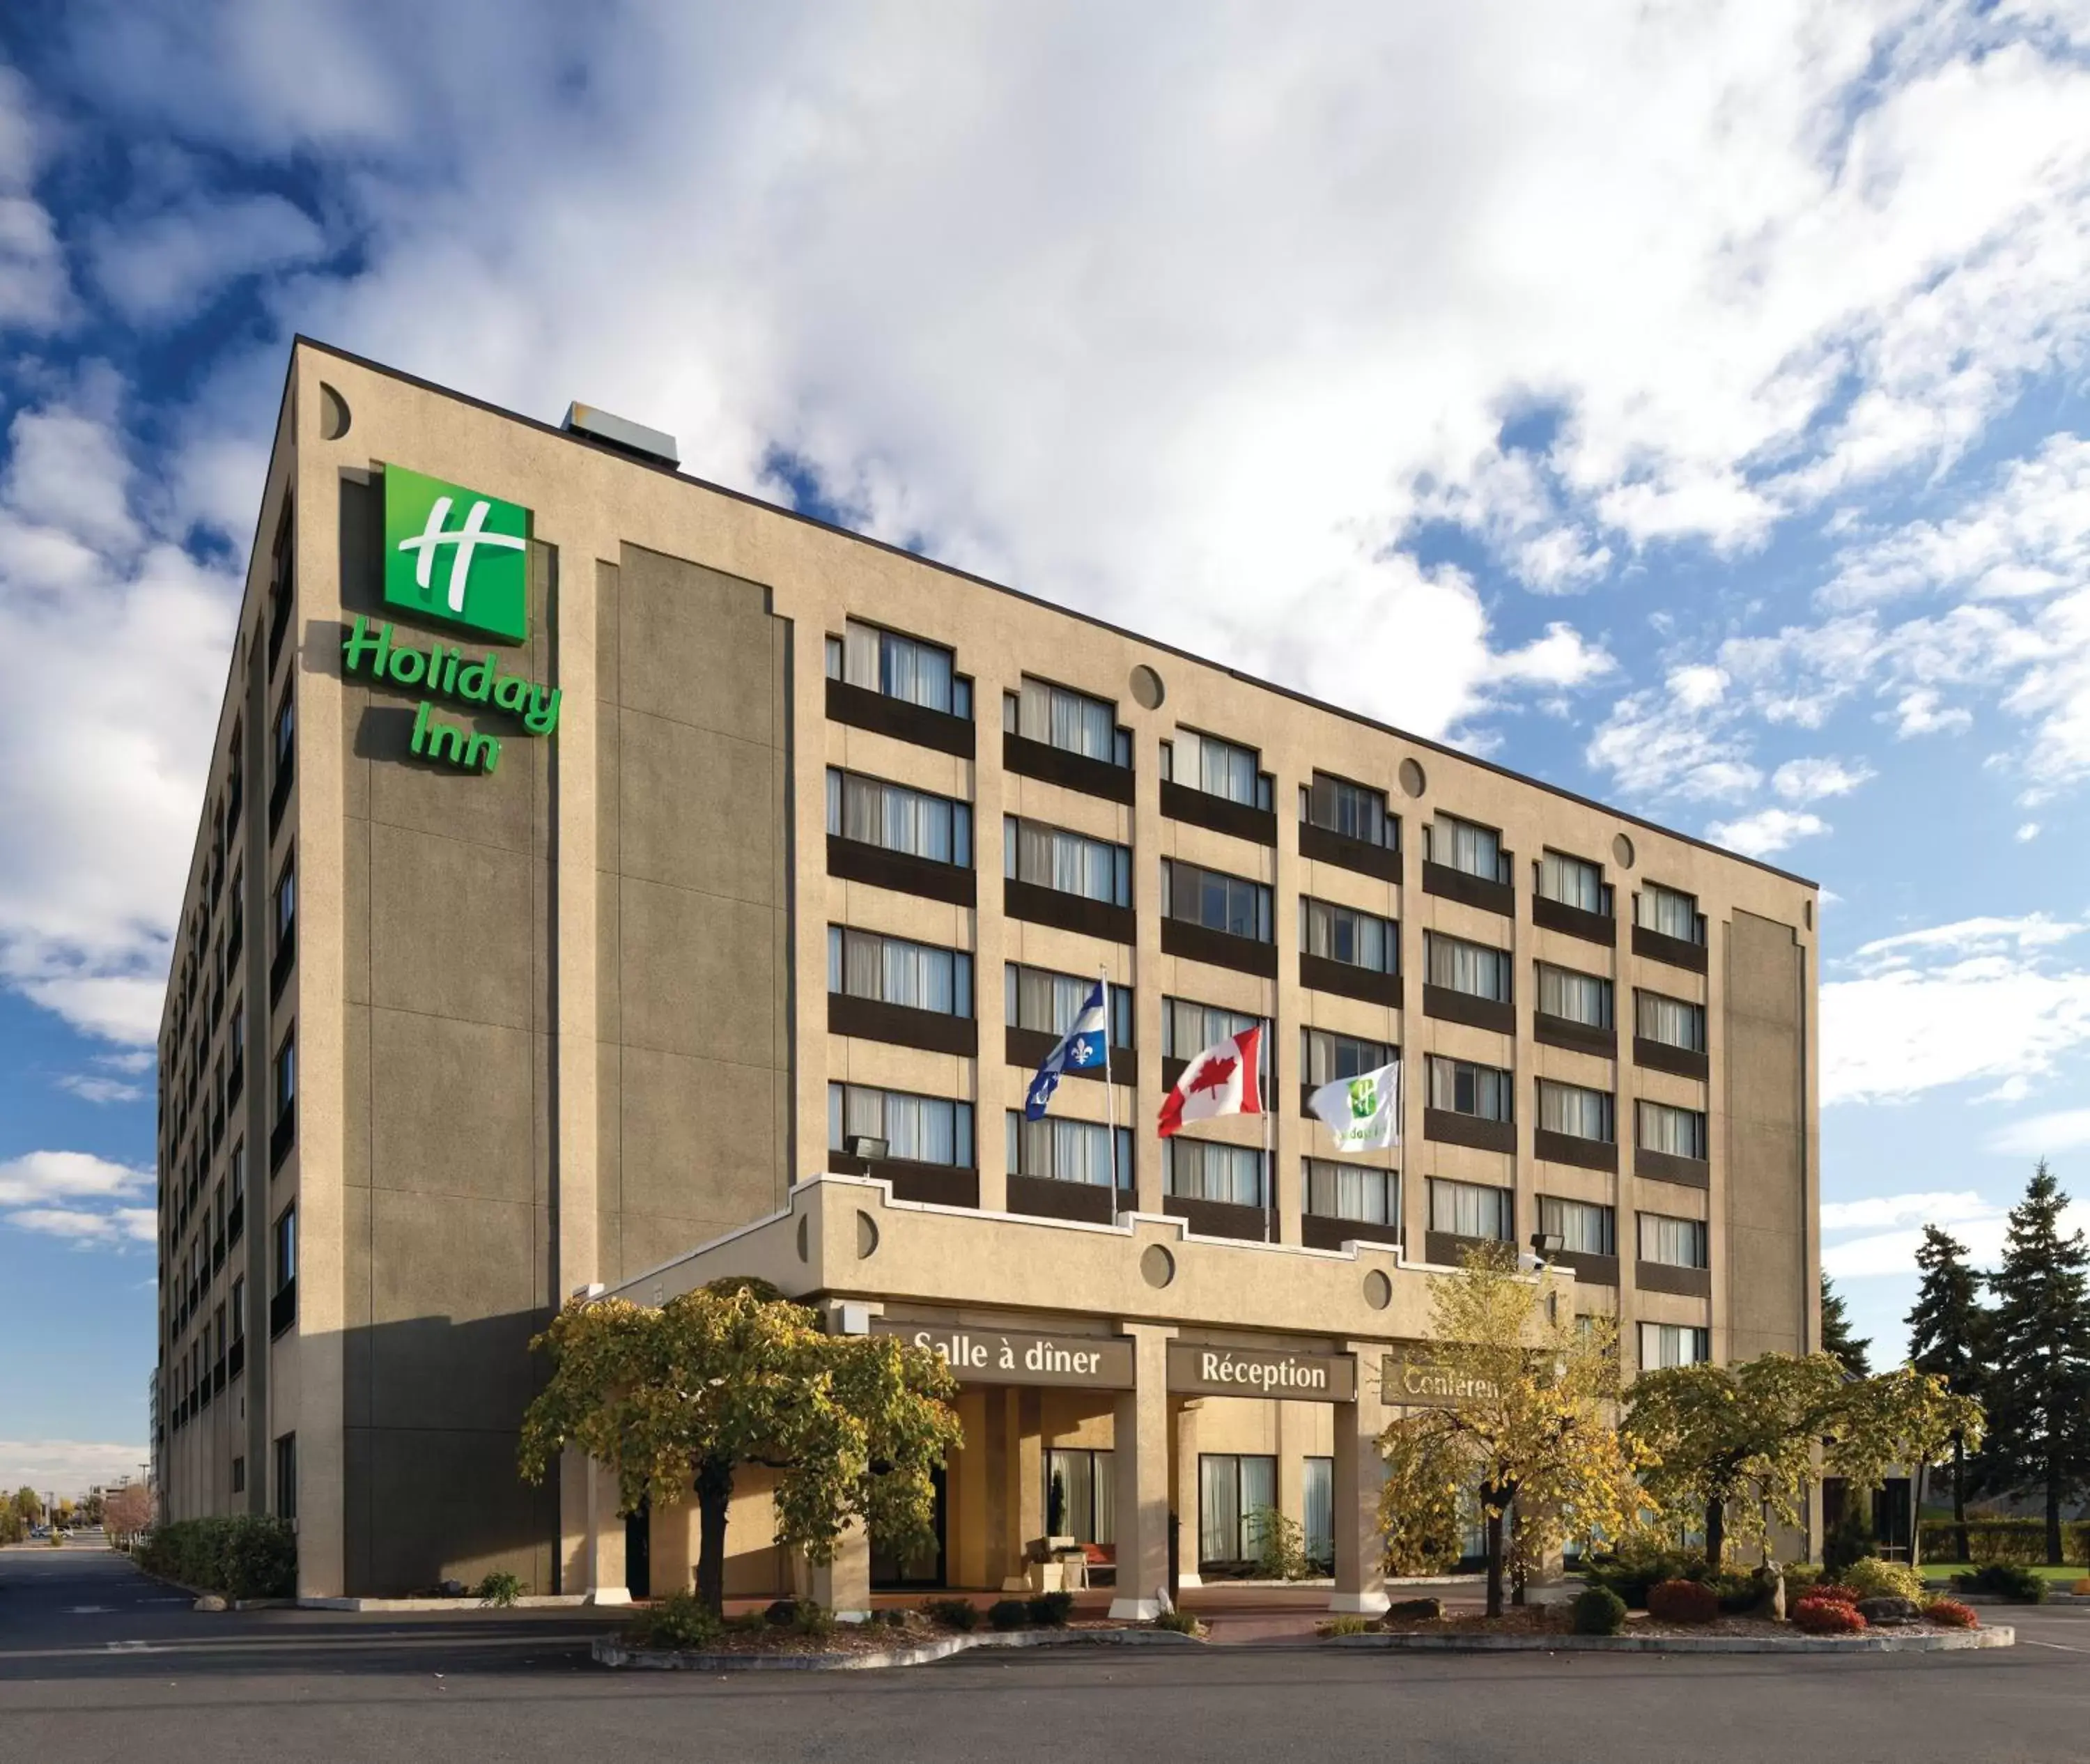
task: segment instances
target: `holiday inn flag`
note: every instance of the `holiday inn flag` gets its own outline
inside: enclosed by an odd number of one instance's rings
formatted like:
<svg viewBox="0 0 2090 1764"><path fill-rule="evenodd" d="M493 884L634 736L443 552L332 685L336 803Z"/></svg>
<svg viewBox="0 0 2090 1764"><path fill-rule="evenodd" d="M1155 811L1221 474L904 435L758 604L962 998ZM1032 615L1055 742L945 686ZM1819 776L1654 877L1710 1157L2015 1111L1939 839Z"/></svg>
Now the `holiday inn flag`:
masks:
<svg viewBox="0 0 2090 1764"><path fill-rule="evenodd" d="M1159 1122L1159 1136L1169 1138L1188 1123L1220 1116L1264 1112L1259 1089L1258 1067L1262 1028L1259 1025L1206 1048L1192 1059L1163 1104Z"/></svg>
<svg viewBox="0 0 2090 1764"><path fill-rule="evenodd" d="M1399 1065L1397 1062L1351 1078L1333 1081L1316 1089L1308 1099L1310 1110L1329 1128L1339 1151L1351 1151L1391 1147L1400 1144Z"/></svg>

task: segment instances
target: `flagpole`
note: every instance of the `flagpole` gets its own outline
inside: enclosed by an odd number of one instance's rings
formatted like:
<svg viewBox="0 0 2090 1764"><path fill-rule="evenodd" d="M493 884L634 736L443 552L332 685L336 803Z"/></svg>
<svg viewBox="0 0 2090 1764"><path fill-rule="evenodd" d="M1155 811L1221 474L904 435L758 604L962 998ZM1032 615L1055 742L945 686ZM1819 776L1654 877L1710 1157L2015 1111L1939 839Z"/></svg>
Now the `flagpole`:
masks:
<svg viewBox="0 0 2090 1764"><path fill-rule="evenodd" d="M1263 1044L1258 1037L1257 1079L1258 1098L1262 1105L1266 1189L1264 1211L1265 1243L1274 1239L1275 1170L1273 1129L1269 1096L1262 1092ZM1266 1030L1272 1026L1266 1023Z"/></svg>
<svg viewBox="0 0 2090 1764"><path fill-rule="evenodd" d="M1099 965L1103 1010L1103 1077L1106 1090L1107 1145L1114 1215L1118 1192L1115 1117L1115 1086L1111 1069L1112 1028L1111 989L1106 966Z"/></svg>

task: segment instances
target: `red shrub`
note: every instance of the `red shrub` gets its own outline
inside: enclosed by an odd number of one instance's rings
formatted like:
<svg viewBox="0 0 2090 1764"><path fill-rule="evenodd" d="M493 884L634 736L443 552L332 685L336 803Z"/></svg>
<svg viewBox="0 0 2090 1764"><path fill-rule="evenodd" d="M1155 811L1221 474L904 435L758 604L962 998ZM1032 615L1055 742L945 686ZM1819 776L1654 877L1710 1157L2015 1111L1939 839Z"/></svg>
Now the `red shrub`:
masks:
<svg viewBox="0 0 2090 1764"><path fill-rule="evenodd" d="M1827 1635L1863 1632L1868 1626L1865 1618L1852 1605L1838 1600L1821 1598L1811 1594L1798 1602L1791 1618L1796 1627L1810 1633Z"/></svg>
<svg viewBox="0 0 2090 1764"><path fill-rule="evenodd" d="M1719 1597L1715 1589L1701 1582L1679 1579L1659 1582L1649 1590L1646 1603L1649 1616L1656 1620L1680 1624L1699 1624L1713 1622L1720 1614Z"/></svg>
<svg viewBox="0 0 2090 1764"><path fill-rule="evenodd" d="M1979 1619L1975 1611L1963 1603L1951 1599L1937 1599L1924 1604L1922 1613L1925 1620L1942 1627L1958 1628L1974 1628L1979 1627Z"/></svg>
<svg viewBox="0 0 2090 1764"><path fill-rule="evenodd" d="M1802 1594L1802 1598L1854 1606L1865 1595L1858 1589L1838 1583L1819 1583L1810 1587Z"/></svg>

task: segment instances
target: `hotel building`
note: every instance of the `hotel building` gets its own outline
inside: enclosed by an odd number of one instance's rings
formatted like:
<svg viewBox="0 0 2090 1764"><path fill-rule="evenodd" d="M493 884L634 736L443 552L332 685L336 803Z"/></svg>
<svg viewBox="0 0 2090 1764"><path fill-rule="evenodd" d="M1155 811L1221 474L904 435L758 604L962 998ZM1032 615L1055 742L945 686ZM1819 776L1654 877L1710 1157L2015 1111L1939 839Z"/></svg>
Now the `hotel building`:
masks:
<svg viewBox="0 0 2090 1764"><path fill-rule="evenodd" d="M864 1584L999 1587L1041 1536L1069 1535L1112 1558L1127 1609L1177 1577L1241 1573L1264 1506L1297 1520L1348 1609L1376 1603L1374 1433L1426 1387L1430 1280L1476 1237L1542 1249L1559 1303L1618 1319L1627 1369L1817 1345L1817 889L1812 883L1192 655L679 473L669 439L580 407L549 426L302 340L293 349L184 902L161 1039L158 1473L168 1515L275 1511L296 1520L302 1593L382 1595L512 1568L535 1590L616 1597L688 1584L690 1514L617 1515L609 1478L574 1462L541 1488L517 1478L518 1421L542 1374L527 1345L562 1299L602 1289L652 1301L726 1272L762 1273L845 1329L897 1329L960 1349L965 1444L944 1475L940 1548L908 1562L858 1546L817 1581L829 1603L860 1605ZM1186 1056L1260 1022L1269 1112L1156 1138L1152 1123ZM1343 1157L1303 1104L1315 1084L1398 1061L1404 1075L1400 1147ZM1042 1125L1019 1118L1030 1076L1099 975L1112 987L1110 1073L1069 1074ZM805 1581L770 1541L759 1480L743 1477L732 1528L729 1590L766 1594Z"/></svg>

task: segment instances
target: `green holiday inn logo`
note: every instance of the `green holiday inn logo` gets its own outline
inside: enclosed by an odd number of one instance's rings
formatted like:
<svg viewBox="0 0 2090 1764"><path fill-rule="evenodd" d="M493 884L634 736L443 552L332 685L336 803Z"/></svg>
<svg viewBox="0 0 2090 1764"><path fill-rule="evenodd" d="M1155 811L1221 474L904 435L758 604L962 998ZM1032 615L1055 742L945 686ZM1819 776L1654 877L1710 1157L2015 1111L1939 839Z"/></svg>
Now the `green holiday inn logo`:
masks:
<svg viewBox="0 0 2090 1764"><path fill-rule="evenodd" d="M415 614L455 623L514 643L527 638L527 557L531 514L528 509L389 464L384 472L385 531L384 600L388 605Z"/></svg>

